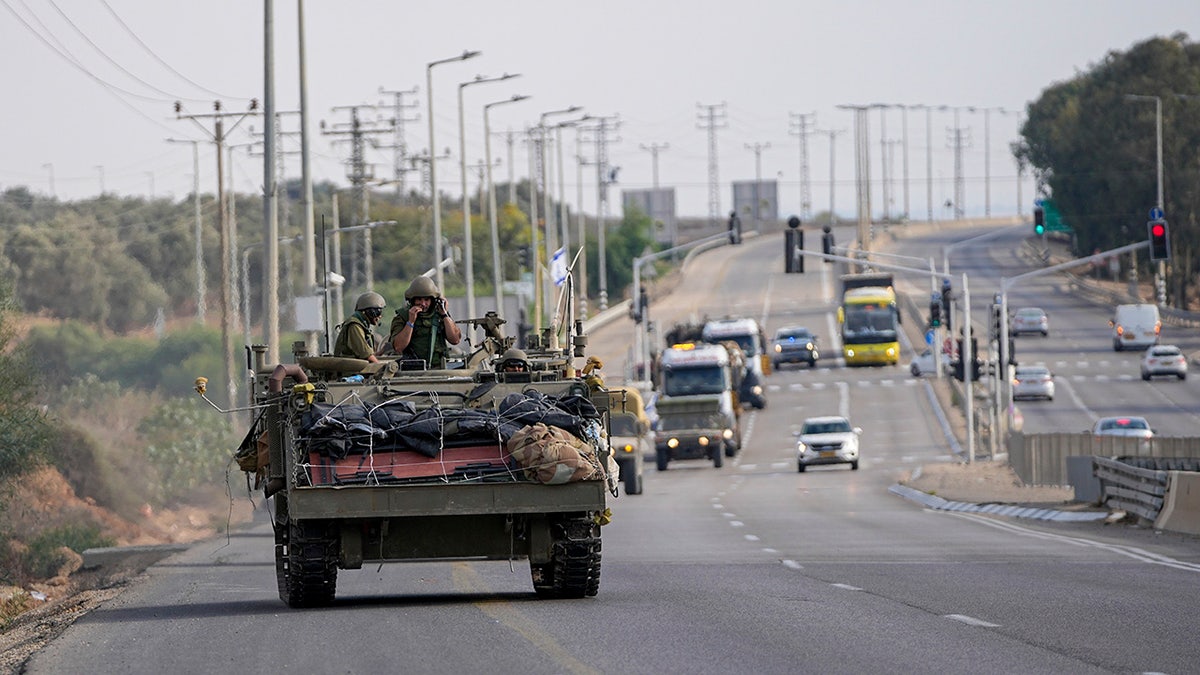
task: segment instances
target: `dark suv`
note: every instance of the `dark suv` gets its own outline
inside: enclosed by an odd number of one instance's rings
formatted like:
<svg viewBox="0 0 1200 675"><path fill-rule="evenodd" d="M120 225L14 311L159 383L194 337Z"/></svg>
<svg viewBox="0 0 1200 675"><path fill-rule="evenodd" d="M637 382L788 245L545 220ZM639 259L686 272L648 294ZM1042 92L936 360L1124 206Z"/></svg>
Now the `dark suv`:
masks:
<svg viewBox="0 0 1200 675"><path fill-rule="evenodd" d="M785 327L777 330L773 340L772 349L773 365L777 368L784 364L806 362L810 367L815 367L819 356L818 337L803 327Z"/></svg>

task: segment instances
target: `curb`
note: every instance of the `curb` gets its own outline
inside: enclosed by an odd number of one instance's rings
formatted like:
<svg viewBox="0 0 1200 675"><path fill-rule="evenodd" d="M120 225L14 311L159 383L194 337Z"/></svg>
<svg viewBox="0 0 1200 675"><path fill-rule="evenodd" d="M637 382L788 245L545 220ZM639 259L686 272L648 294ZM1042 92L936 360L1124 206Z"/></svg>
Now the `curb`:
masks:
<svg viewBox="0 0 1200 675"><path fill-rule="evenodd" d="M918 503L930 509L955 512L977 513L1046 521L1069 522L1092 522L1106 519L1110 514L1106 511L1069 511L995 503L979 504L951 501L896 483L889 488L889 492Z"/></svg>

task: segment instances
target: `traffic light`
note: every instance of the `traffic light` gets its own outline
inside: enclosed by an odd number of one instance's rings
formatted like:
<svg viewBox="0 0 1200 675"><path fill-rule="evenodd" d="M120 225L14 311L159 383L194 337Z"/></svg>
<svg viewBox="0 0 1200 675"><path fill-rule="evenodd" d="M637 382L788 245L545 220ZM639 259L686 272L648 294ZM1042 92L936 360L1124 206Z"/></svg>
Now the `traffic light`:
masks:
<svg viewBox="0 0 1200 675"><path fill-rule="evenodd" d="M518 251L518 260L520 265L525 268L531 268L531 251L529 246L521 246Z"/></svg>
<svg viewBox="0 0 1200 675"><path fill-rule="evenodd" d="M1039 236L1045 234L1044 212L1041 207L1035 207L1033 212L1034 216L1034 233Z"/></svg>
<svg viewBox="0 0 1200 675"><path fill-rule="evenodd" d="M941 301L942 307L942 319L944 324L948 330L952 328L951 323L951 301L952 287L949 279L942 279Z"/></svg>
<svg viewBox="0 0 1200 675"><path fill-rule="evenodd" d="M830 226L823 226L822 245L822 250L825 255L832 255L835 244L834 239ZM826 260L827 264L833 261Z"/></svg>
<svg viewBox="0 0 1200 675"><path fill-rule="evenodd" d="M930 319L929 323L930 327L935 328L940 327L942 323L942 299L935 294L930 303Z"/></svg>
<svg viewBox="0 0 1200 675"><path fill-rule="evenodd" d="M1001 324L1002 314L1000 305L992 305L992 334L998 339L1001 334Z"/></svg>
<svg viewBox="0 0 1200 675"><path fill-rule="evenodd" d="M1168 225L1166 220L1162 219L1158 219L1148 222L1148 232L1150 244L1150 261L1167 261L1170 257L1170 247Z"/></svg>

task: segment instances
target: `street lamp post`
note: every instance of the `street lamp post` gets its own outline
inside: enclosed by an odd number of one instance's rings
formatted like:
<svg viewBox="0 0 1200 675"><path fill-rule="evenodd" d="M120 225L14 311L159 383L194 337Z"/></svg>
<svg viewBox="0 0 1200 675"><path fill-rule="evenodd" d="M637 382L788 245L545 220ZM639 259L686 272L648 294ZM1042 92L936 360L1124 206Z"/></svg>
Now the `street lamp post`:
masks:
<svg viewBox="0 0 1200 675"><path fill-rule="evenodd" d="M488 212L492 249L494 294L497 314L503 316L503 299L502 284L503 278L499 242L497 209L495 189L492 174L492 160L491 156L489 112L491 108L500 105L517 102L530 98L528 95L515 95L510 98L493 102L484 105L484 124L486 177L488 196Z"/></svg>
<svg viewBox="0 0 1200 675"><path fill-rule="evenodd" d="M1161 97L1154 95L1145 95L1125 94L1125 100L1146 101L1153 100L1156 105L1156 153L1157 187L1156 206L1159 211L1164 211L1163 176L1162 125L1162 110ZM1155 288L1162 288L1165 281L1165 261L1159 260L1157 267L1158 282ZM1158 299L1160 304L1165 303L1165 293L1159 292ZM1132 268L1136 269L1136 262Z"/></svg>
<svg viewBox="0 0 1200 675"><path fill-rule="evenodd" d="M552 219L556 222L551 226L552 221L550 178L547 167L548 159L546 147L547 141L547 118L556 115L570 114L580 110L580 106L570 106L565 109L541 113L539 120L539 132L541 141L539 146L540 156L540 174L539 179L544 186L543 197L543 215L546 221L546 255L548 261L558 245L557 218Z"/></svg>
<svg viewBox="0 0 1200 675"><path fill-rule="evenodd" d="M558 197L559 201L558 220L557 224L561 245L568 259L570 259L569 234L569 224L566 211L567 205L565 191L565 176L564 169L562 131L564 127L570 127L590 119L590 115L584 115L580 119L561 122L555 125L555 139L557 158L556 158L558 177Z"/></svg>
<svg viewBox="0 0 1200 675"><path fill-rule="evenodd" d="M1127 100L1146 101L1154 101L1156 105L1156 147L1157 157L1156 161L1157 173L1157 198L1156 205L1161 211L1164 207L1163 184L1163 162L1162 139L1162 110L1161 97L1154 95L1143 95L1127 94L1123 97Z"/></svg>
<svg viewBox="0 0 1200 675"><path fill-rule="evenodd" d="M542 216L545 220L545 238L544 242L545 258L548 264L557 247L556 224L552 225L552 212L550 206L550 187L546 169L546 144L547 118L557 115L571 114L581 110L580 106L573 105L566 108L541 113L539 117L538 132L539 140L537 147L539 167L534 182L543 186L543 207ZM541 313L549 303L549 295L537 268L535 251L534 277L535 289L542 289L541 293L534 292L543 299L543 306L539 311L537 323L539 331L541 324ZM537 193L535 188L531 196L535 198Z"/></svg>
<svg viewBox="0 0 1200 675"><path fill-rule="evenodd" d="M467 311L468 317L475 319L476 315L473 263L473 249L470 201L467 184L467 170L463 92L466 86L506 80L520 75L506 73L498 77L488 77L477 75L473 80L458 84L458 104L462 200L464 237L464 259ZM490 156L487 160L490 173Z"/></svg>
<svg viewBox="0 0 1200 675"><path fill-rule="evenodd" d="M436 179L436 161L431 160L429 164L430 170L430 182L433 204L433 219L434 259L435 279L439 289L444 292L444 282L441 262L443 258L440 207L440 201ZM430 157L433 158L436 153L434 129L432 76L433 67L442 64L466 60L481 55L481 51L465 51L457 56L427 63L427 108L429 139Z"/></svg>

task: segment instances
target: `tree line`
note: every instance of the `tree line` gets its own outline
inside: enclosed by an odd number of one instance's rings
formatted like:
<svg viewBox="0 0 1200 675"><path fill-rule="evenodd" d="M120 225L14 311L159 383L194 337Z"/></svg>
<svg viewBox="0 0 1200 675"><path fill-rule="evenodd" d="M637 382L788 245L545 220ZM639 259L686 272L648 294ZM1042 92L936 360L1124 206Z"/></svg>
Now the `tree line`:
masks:
<svg viewBox="0 0 1200 675"><path fill-rule="evenodd" d="M1173 255L1167 270L1168 304L1183 307L1196 293L1196 276L1200 269L1198 216L1200 212L1200 46L1181 32L1171 36L1145 40L1124 51L1113 51L1071 79L1050 85L1027 108L1027 117L1013 151L1021 165L1032 168L1039 183L1040 196L1052 198L1064 221L1073 228L1076 253L1082 255L1146 240L1148 213L1158 200L1157 100L1161 102L1163 210L1169 223ZM1151 272L1145 254L1137 256L1144 274Z"/></svg>

